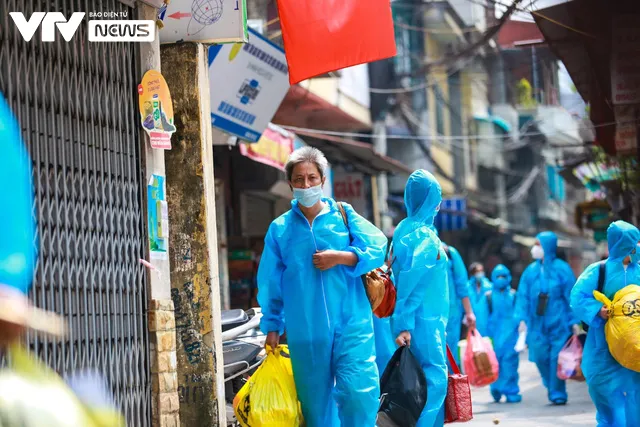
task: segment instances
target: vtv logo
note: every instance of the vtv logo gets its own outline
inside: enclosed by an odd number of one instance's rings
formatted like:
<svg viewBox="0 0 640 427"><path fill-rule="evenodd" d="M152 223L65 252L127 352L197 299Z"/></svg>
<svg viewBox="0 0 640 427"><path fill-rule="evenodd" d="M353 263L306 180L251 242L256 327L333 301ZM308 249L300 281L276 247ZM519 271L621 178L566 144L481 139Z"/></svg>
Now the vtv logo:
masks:
<svg viewBox="0 0 640 427"><path fill-rule="evenodd" d="M29 42L33 37L38 28L42 23L41 38L43 42L55 42L55 28L57 27L62 36L67 42L71 41L83 19L84 19L85 12L75 12L68 21L61 12L34 12L28 21L26 19L23 13L19 12L10 12L10 15L19 31L25 40Z"/></svg>

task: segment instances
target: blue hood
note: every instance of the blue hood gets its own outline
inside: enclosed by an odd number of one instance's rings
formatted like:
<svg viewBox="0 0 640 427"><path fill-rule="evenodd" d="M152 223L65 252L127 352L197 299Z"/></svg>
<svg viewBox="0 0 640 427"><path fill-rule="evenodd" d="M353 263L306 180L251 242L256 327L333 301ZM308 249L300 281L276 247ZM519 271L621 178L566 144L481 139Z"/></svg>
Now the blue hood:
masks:
<svg viewBox="0 0 640 427"><path fill-rule="evenodd" d="M539 240L544 251L544 255L545 261L552 261L557 258L557 253L558 239L556 234L550 231L540 232L536 237Z"/></svg>
<svg viewBox="0 0 640 427"><path fill-rule="evenodd" d="M609 260L619 262L631 254L631 253L637 246L640 239L640 231L634 226L624 221L616 221L610 225L607 232L609 253Z"/></svg>
<svg viewBox="0 0 640 427"><path fill-rule="evenodd" d="M494 287L498 289L504 289L510 286L512 278L510 270L504 265L500 264L493 269L491 276L491 279ZM506 276L506 280L499 280L497 276Z"/></svg>
<svg viewBox="0 0 640 427"><path fill-rule="evenodd" d="M440 204L442 200L442 195L441 186L433 175L426 171L421 169L412 173L408 180L406 185L404 198L408 216L412 220L432 227L434 220L437 213L436 209Z"/></svg>

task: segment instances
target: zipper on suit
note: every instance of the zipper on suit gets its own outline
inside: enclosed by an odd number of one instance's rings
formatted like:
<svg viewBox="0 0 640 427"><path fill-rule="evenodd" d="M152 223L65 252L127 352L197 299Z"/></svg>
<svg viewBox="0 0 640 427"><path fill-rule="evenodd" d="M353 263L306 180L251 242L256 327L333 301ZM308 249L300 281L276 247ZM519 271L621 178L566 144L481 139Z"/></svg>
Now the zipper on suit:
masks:
<svg viewBox="0 0 640 427"><path fill-rule="evenodd" d="M313 230L313 225L316 219L321 216L325 214L324 208L310 223L307 218L300 211L299 213L307 223L309 226L310 231L316 252L318 252L318 247ZM328 306L327 302L325 289L323 279L323 272L319 269L320 276L321 286L323 297L327 322L329 329L331 328L330 318L328 310Z"/></svg>

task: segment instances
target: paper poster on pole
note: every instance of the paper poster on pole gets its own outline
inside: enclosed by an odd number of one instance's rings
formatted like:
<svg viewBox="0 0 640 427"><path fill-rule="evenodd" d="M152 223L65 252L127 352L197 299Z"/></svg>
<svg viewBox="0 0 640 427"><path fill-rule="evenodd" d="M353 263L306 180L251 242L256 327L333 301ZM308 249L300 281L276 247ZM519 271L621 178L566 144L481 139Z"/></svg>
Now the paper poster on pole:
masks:
<svg viewBox="0 0 640 427"><path fill-rule="evenodd" d="M246 0L171 0L159 10L158 19L163 23L159 32L161 43L173 43L187 41L206 43L223 43L244 42L248 41L246 9Z"/></svg>
<svg viewBox="0 0 640 427"><path fill-rule="evenodd" d="M169 238L168 229L169 225L168 218L168 206L166 201L165 176L153 174L148 185L147 199L148 207L147 205L149 238L150 258L166 260L168 253L168 244Z"/></svg>
<svg viewBox="0 0 640 427"><path fill-rule="evenodd" d="M171 136L176 130L174 123L174 115L171 96L166 82L161 73L155 70L150 70L145 73L142 82L138 85L139 103L139 108L142 125L149 136L150 140L151 148L171 150Z"/></svg>

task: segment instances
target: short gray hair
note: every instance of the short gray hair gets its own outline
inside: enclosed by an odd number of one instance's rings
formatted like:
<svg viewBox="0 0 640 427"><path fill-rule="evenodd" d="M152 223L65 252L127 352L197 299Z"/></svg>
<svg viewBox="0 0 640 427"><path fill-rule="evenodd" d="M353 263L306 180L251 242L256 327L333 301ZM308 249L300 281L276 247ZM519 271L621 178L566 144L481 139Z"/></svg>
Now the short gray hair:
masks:
<svg viewBox="0 0 640 427"><path fill-rule="evenodd" d="M324 154L319 150L313 147L307 146L293 151L289 157L285 167L287 181L291 181L294 167L299 164L308 162L315 164L323 179L328 168L328 162Z"/></svg>

